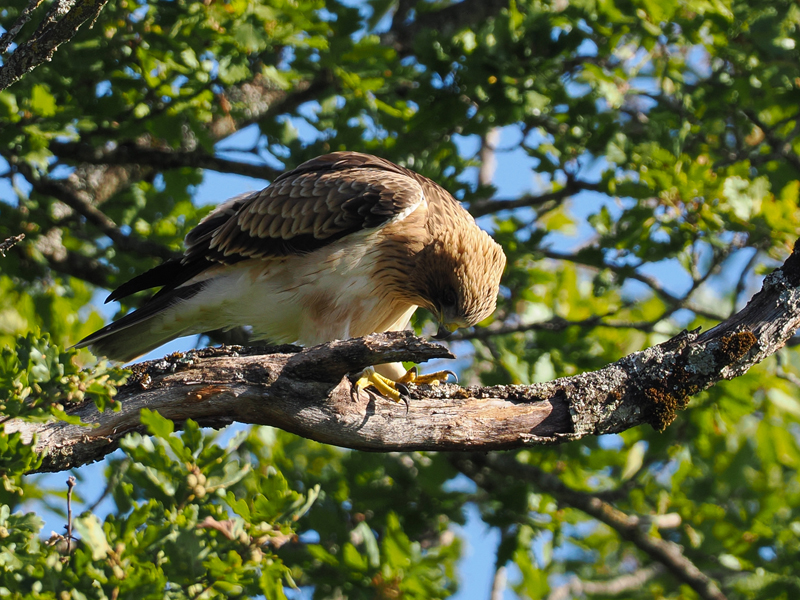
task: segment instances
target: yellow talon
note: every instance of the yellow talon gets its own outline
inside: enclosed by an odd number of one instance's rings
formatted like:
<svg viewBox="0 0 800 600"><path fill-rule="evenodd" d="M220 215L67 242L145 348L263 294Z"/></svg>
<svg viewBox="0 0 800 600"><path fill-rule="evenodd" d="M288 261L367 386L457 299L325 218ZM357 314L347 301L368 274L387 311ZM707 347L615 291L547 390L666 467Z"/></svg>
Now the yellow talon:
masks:
<svg viewBox="0 0 800 600"><path fill-rule="evenodd" d="M369 387L375 388L382 396L386 397L394 402L401 402L401 393L397 389L397 384L403 382L395 382L388 378L376 372L372 366L363 371L356 383L356 388L360 391Z"/></svg>
<svg viewBox="0 0 800 600"><path fill-rule="evenodd" d="M451 371L441 371L424 375L419 375L416 367L412 367L405 374L395 381L376 372L372 366L363 371L355 384L358 391L371 387L383 396L395 402L405 401L403 395L409 393L404 384L427 384L435 386L447 380L450 375L458 382L456 374Z"/></svg>
<svg viewBox="0 0 800 600"><path fill-rule="evenodd" d="M437 386L441 383L446 382L449 376L453 377L456 383L458 382L457 376L454 372L447 370L421 375L419 375L416 367L411 367L398 381L398 383L428 384L433 386Z"/></svg>

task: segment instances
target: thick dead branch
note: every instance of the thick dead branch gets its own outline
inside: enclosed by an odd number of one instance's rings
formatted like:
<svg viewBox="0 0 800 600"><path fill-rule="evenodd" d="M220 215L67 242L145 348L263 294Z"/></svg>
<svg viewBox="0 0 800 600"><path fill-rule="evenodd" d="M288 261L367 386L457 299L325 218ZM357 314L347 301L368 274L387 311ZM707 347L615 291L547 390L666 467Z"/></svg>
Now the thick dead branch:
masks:
<svg viewBox="0 0 800 600"><path fill-rule="evenodd" d="M359 449L379 451L414 450L495 450L581 439L585 436L619 432L646 423L663 430L693 395L722 379L732 379L779 349L800 325L800 244L782 267L765 279L763 289L736 315L705 333L686 332L665 343L628 356L598 371L529 386L511 385L463 388L453 385L412 387L409 408L355 389L348 375L373 364L409 360L420 361L451 356L443 347L433 345L406 332L374 334L365 338L332 342L305 350L293 347L274 348L268 351L221 348L176 355L135 366L133 379L118 391L119 412L98 413L91 401L69 410L93 427L53 423L7 422L6 431L22 431L28 440L36 436L38 449L46 454L42 470L59 471L97 460L113 450L123 434L141 429L138 415L145 406L179 423L190 418L208 426L220 427L235 422L275 426L321 442Z"/></svg>

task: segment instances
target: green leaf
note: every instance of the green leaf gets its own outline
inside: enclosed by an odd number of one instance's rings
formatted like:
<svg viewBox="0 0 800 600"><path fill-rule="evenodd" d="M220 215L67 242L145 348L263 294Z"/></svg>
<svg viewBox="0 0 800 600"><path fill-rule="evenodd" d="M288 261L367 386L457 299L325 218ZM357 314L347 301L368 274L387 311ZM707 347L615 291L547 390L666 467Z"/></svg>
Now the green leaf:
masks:
<svg viewBox="0 0 800 600"><path fill-rule="evenodd" d="M43 117L50 117L56 114L56 99L48 90L47 86L41 85L35 85L32 90L30 100L30 105L33 112Z"/></svg>
<svg viewBox="0 0 800 600"><path fill-rule="evenodd" d="M101 523L97 516L93 514L85 514L75 519L74 523L74 527L84 543L89 547L93 560L97 561L105 558L112 551L109 545Z"/></svg>
<svg viewBox="0 0 800 600"><path fill-rule="evenodd" d="M348 542L343 545L342 552L342 558L344 565L353 570L364 572L368 569L368 563L367 558L361 555L358 551L351 543Z"/></svg>
<svg viewBox="0 0 800 600"><path fill-rule="evenodd" d="M150 434L165 440L169 439L174 431L174 425L172 421L161 416L158 412L143 408L140 413L140 420L142 424L146 426Z"/></svg>
<svg viewBox="0 0 800 600"><path fill-rule="evenodd" d="M627 455L625 465L620 476L621 481L626 481L638 473L642 466L647 447L647 443L642 440L639 440L632 446Z"/></svg>
<svg viewBox="0 0 800 600"><path fill-rule="evenodd" d="M380 553L377 540L371 529L364 520L353 529L353 534L363 541L370 568L376 568L380 566Z"/></svg>

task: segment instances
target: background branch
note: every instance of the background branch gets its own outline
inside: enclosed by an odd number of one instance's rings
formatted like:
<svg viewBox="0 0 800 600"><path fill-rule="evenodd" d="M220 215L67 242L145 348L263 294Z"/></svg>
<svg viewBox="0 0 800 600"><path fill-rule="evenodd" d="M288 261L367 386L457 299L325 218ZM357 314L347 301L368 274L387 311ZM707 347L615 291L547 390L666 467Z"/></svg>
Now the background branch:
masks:
<svg viewBox="0 0 800 600"><path fill-rule="evenodd" d="M51 59L58 46L72 39L83 24L94 21L108 0L78 0L60 20L54 21L50 19L50 15L33 36L26 42L19 45L0 67L0 90L5 89L42 63ZM28 20L33 9L29 6L21 15L18 23L22 23L19 28ZM11 37L15 36L19 29Z"/></svg>
<svg viewBox="0 0 800 600"><path fill-rule="evenodd" d="M554 588L548 596L546 600L570 600L571 598L596 595L601 596L616 596L638 590L649 581L666 571L661 564L657 563L628 574L604 581L584 581L575 577L565 584Z"/></svg>
<svg viewBox="0 0 800 600"><path fill-rule="evenodd" d="M615 530L624 539L629 541L656 561L664 565L674 576L697 592L705 600L727 600L725 596L714 581L698 569L696 565L684 555L679 545L652 535L647 531L653 519L627 514L592 494L575 490L566 485L556 476L546 472L533 465L521 464L512 456L472 453L463 457L454 457L453 464L463 473L485 488L488 480L497 475L510 476L532 482L537 489L544 491L551 495L560 503L580 510Z"/></svg>
<svg viewBox="0 0 800 600"><path fill-rule="evenodd" d="M529 207L535 208L553 202L560 202L582 191L603 191L602 185L598 184L571 179L564 187L553 191L535 195L529 194L516 199L489 199L472 202L470 206L470 212L476 217L496 213L500 211Z"/></svg>
<svg viewBox="0 0 800 600"><path fill-rule="evenodd" d="M21 11L17 20L14 25L3 34L0 38L0 52L5 52L21 29L27 24L36 8L40 5L43 0L30 0L29 5Z"/></svg>
<svg viewBox="0 0 800 600"><path fill-rule="evenodd" d="M0 256L5 257L5 253L25 238L25 234L20 234L4 239L0 244Z"/></svg>
<svg viewBox="0 0 800 600"><path fill-rule="evenodd" d="M156 167L160 170L185 167L207 169L219 172L236 174L270 181L282 172L266 165L259 165L230 160L207 153L201 150L177 150L144 146L133 143L120 144L115 147L94 147L86 143L52 141L49 148L57 155L63 158L98 165L146 165Z"/></svg>
<svg viewBox="0 0 800 600"><path fill-rule="evenodd" d="M381 36L382 43L393 46L403 55L410 54L415 36L423 32L438 32L439 35L448 36L461 29L469 27L482 22L492 17L508 6L507 0L465 0L464 2L456 3L441 9L418 14L414 20L408 23L403 19L396 19L391 30ZM403 10L403 16L408 12Z"/></svg>
<svg viewBox="0 0 800 600"><path fill-rule="evenodd" d="M56 198L71 208L113 241L120 249L133 251L142 254L157 257L165 260L180 257L180 253L175 252L156 242L123 233L116 223L102 211L93 204L90 192L76 190L62 180L54 179L47 177L39 177L26 166L20 165L20 170L36 191L42 194Z"/></svg>

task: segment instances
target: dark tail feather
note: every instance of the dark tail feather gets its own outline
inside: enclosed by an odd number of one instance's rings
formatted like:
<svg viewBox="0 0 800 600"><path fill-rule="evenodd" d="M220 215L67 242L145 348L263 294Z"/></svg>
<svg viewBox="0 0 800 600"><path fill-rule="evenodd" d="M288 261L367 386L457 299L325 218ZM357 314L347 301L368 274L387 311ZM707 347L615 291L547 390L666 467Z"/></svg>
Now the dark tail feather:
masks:
<svg viewBox="0 0 800 600"><path fill-rule="evenodd" d="M119 361L129 361L156 348L162 344L183 334L183 330L168 330L160 335L155 335L146 327L140 327L177 303L192 297L202 289L204 282L199 282L191 285L171 290L163 295L158 294L152 298L139 309L108 325L83 339L73 347L78 348L89 347L94 353Z"/></svg>
<svg viewBox="0 0 800 600"><path fill-rule="evenodd" d="M162 290L157 293L156 297L162 294L166 295L208 268L212 263L202 258L192 261L188 265L177 259L169 260L154 268L131 279L114 290L106 299L106 303L126 297L143 290L164 286Z"/></svg>

